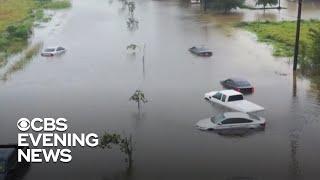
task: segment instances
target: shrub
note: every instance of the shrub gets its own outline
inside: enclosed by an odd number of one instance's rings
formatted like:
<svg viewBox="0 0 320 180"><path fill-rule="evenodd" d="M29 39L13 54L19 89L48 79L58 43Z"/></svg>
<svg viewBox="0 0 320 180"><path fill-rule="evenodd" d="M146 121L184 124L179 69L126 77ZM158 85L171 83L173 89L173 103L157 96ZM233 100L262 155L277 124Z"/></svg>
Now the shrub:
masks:
<svg viewBox="0 0 320 180"><path fill-rule="evenodd" d="M7 38L5 38L2 34L0 37L0 52L3 51L5 51L6 47L7 47L9 42Z"/></svg>
<svg viewBox="0 0 320 180"><path fill-rule="evenodd" d="M52 1L45 4L44 5L43 7L49 9L62 9L71 7L71 4L69 0L58 0L56 1Z"/></svg>
<svg viewBox="0 0 320 180"><path fill-rule="evenodd" d="M22 39L27 39L29 36L31 32L30 30L30 26L27 24L23 24L19 25L14 25L8 26L6 30L8 34L9 39L19 38Z"/></svg>
<svg viewBox="0 0 320 180"><path fill-rule="evenodd" d="M318 29L310 29L310 36L312 40L311 49L310 51L311 55L311 60L313 65L315 65L319 66L320 64L320 50L319 52L320 46L320 28Z"/></svg>

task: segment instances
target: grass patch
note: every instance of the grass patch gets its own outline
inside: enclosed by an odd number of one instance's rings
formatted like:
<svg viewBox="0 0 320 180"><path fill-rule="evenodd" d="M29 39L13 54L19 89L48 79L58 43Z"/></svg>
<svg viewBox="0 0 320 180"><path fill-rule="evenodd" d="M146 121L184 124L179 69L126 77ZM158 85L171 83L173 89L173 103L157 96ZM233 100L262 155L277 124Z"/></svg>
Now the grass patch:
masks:
<svg viewBox="0 0 320 180"><path fill-rule="evenodd" d="M24 20L37 5L37 2L34 0L0 0L0 32L2 32L10 25Z"/></svg>
<svg viewBox="0 0 320 180"><path fill-rule="evenodd" d="M71 6L71 2L68 0L55 0L44 4L43 7L47 9L61 9L70 8Z"/></svg>
<svg viewBox="0 0 320 180"><path fill-rule="evenodd" d="M272 22L266 21L264 22L243 22L236 25L237 26L245 29L256 34L258 38L258 41L267 43L273 46L273 55L283 57L289 57L293 56L295 40L296 26L296 21L292 21ZM312 40L309 34L311 28L316 29L320 29L320 20L309 20L307 21L303 20L301 26L301 34L300 38L301 44L305 45L307 49L312 44Z"/></svg>
<svg viewBox="0 0 320 180"><path fill-rule="evenodd" d="M0 0L0 68L6 63L6 58L10 55L19 52L28 45L27 41L29 37L32 33L32 27L34 27L34 22L36 21L43 22L47 22L52 18L45 16L43 9L59 9L66 8L71 6L70 0Z"/></svg>

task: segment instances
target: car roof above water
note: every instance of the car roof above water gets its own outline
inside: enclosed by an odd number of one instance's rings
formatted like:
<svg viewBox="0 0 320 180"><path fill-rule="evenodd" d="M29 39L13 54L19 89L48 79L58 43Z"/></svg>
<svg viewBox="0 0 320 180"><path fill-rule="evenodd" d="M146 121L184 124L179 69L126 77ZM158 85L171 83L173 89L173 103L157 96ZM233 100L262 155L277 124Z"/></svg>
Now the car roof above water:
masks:
<svg viewBox="0 0 320 180"><path fill-rule="evenodd" d="M63 48L62 46L49 46L44 49L56 49L60 47Z"/></svg>
<svg viewBox="0 0 320 180"><path fill-rule="evenodd" d="M229 79L236 82L243 82L243 81L247 82L247 80L243 78L239 77L230 77L232 78L227 78Z"/></svg>
<svg viewBox="0 0 320 180"><path fill-rule="evenodd" d="M241 95L243 94L239 92L234 90L223 90L219 91L219 92L228 96L235 95Z"/></svg>
<svg viewBox="0 0 320 180"><path fill-rule="evenodd" d="M251 119L249 115L247 113L237 112L225 112L224 114L225 118L242 118Z"/></svg>
<svg viewBox="0 0 320 180"><path fill-rule="evenodd" d="M212 51L210 49L203 47L193 47L190 49L193 49L199 52L205 52Z"/></svg>

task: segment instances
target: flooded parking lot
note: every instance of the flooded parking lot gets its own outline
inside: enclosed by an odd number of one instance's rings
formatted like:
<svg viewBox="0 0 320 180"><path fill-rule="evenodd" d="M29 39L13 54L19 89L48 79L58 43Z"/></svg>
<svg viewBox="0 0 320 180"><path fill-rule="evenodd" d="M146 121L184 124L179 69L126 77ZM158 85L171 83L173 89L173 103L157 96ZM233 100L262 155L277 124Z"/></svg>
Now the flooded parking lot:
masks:
<svg viewBox="0 0 320 180"><path fill-rule="evenodd" d="M276 10L258 11L240 10L229 15L223 15L210 12L204 14L197 5L192 6L176 1L136 1L135 17L139 22L137 30L129 30L126 24L128 13L119 1L97 0L76 0L70 10L56 12L52 21L36 29L32 39L33 43L42 42L44 46L61 45L67 48L67 53L59 57L47 58L38 55L29 64L0 83L0 143L11 143L17 141L16 121L22 117L64 117L69 120L69 132L92 132L101 133L105 131L132 134L135 143L134 162L130 175L126 171L123 155L117 149L107 150L84 148L72 149L73 161L68 164L51 163L43 164L32 164L24 179L120 179L128 177L135 179L279 179L318 179L320 163L320 142L318 138L320 134L320 80L316 77L307 78L300 75L294 75L291 71L290 59L273 57L271 48L265 44L257 43L254 35L239 29L232 28L231 24L235 22L265 19L279 20L295 18L295 3L282 2L289 9L280 11ZM255 87L254 94L246 96L247 99L266 108L267 125L265 131L254 132L239 136L220 135L213 132L204 132L194 128L197 121L216 114L220 111L219 107L212 105L203 99L204 93L216 89L222 89L219 81L230 77L242 77L248 79ZM204 45L213 49L213 56L209 58L196 57L188 52L188 48L196 45ZM320 18L320 1L306 2L304 18ZM128 100L137 88L143 90L148 100L142 107L140 115L136 104ZM144 53L141 47L135 55L127 53L126 46L133 43L146 48ZM7 71L5 66L1 73ZM141 58L145 54L144 63Z"/></svg>

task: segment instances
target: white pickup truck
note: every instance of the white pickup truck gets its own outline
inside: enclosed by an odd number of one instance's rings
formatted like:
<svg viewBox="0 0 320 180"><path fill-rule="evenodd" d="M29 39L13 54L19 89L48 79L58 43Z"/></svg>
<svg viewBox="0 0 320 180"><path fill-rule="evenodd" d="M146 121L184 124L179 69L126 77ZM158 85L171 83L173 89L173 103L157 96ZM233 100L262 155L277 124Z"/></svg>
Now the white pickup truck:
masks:
<svg viewBox="0 0 320 180"><path fill-rule="evenodd" d="M205 99L206 99L214 103L216 103L228 108L232 110L238 111L246 113L252 113L257 115L264 111L264 108L249 101L245 100L244 99L243 94L237 91L231 90L223 90L219 91L215 91L209 92L205 94Z"/></svg>

